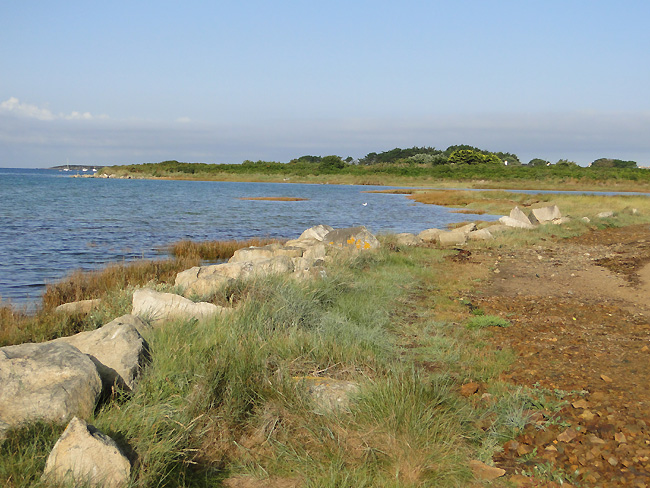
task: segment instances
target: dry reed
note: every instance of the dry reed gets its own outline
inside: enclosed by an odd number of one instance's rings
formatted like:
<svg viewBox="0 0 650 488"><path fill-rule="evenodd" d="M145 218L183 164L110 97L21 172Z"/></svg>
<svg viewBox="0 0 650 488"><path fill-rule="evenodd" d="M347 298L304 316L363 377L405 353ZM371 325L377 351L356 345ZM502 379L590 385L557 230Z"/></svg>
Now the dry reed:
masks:
<svg viewBox="0 0 650 488"><path fill-rule="evenodd" d="M276 243L281 243L285 241L277 239L263 238L254 238L246 240L210 241L197 242L195 241L180 241L171 245L169 249L169 253L176 258L186 258L197 259L205 261L215 261L228 259L233 255L235 251L242 248L254 246L258 247Z"/></svg>

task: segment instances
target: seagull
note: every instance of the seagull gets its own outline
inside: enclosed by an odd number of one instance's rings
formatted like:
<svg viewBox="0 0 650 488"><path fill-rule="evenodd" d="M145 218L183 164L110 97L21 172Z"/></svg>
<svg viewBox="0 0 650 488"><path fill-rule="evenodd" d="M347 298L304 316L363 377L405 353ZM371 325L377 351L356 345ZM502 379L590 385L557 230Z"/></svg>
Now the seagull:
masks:
<svg viewBox="0 0 650 488"><path fill-rule="evenodd" d="M369 203L366 202L362 203L362 206L367 206L368 204Z"/></svg>

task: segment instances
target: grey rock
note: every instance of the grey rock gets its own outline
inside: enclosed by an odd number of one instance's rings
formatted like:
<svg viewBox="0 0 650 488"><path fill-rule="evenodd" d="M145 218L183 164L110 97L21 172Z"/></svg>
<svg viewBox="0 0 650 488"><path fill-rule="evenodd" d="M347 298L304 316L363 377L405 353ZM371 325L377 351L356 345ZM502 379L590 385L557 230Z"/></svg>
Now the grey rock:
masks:
<svg viewBox="0 0 650 488"><path fill-rule="evenodd" d="M149 321L155 326L159 326L166 321L178 319L185 320L193 319L202 320L219 315L228 311L228 309L206 302L201 302L195 303L188 299L181 296L169 293L163 293L147 288L143 288L135 291L133 295L133 305L132 314Z"/></svg>
<svg viewBox="0 0 650 488"><path fill-rule="evenodd" d="M55 310L56 313L63 313L72 314L76 313L81 314L88 314L101 303L101 299L91 299L87 300L83 300L74 302L65 303L56 307Z"/></svg>
<svg viewBox="0 0 650 488"><path fill-rule="evenodd" d="M30 343L0 348L0 423L4 429L39 420L63 422L75 415L86 417L92 414L102 389L102 382L94 364L88 356L70 344L49 342L38 344ZM0 438L4 435L0 430Z"/></svg>
<svg viewBox="0 0 650 488"><path fill-rule="evenodd" d="M128 391L133 388L138 377L144 361L148 355L148 345L140 333L148 327L138 316L126 315L115 319L107 324L93 331L84 332L68 337L60 338L50 342L70 344L88 356L94 362L106 390L115 385Z"/></svg>
<svg viewBox="0 0 650 488"><path fill-rule="evenodd" d="M610 211L605 211L597 214L597 217L600 218L610 218L614 217L614 212Z"/></svg>
<svg viewBox="0 0 650 488"><path fill-rule="evenodd" d="M108 488L123 488L129 483L131 466L129 461L112 439L79 418L74 417L70 422L50 453L47 460L43 475L44 480L55 483L69 483L75 486L84 486Z"/></svg>

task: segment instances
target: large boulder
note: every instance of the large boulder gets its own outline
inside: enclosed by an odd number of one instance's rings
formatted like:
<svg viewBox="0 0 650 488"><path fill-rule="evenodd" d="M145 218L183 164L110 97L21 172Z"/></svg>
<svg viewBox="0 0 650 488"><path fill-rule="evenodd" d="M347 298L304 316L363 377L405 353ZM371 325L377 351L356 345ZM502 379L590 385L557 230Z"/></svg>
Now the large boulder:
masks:
<svg viewBox="0 0 650 488"><path fill-rule="evenodd" d="M94 364L88 356L72 345L64 343L49 342L37 344L30 343L0 348L0 439L6 429L25 423L39 420L63 422L75 415L86 417L92 414L102 389L102 382Z"/></svg>
<svg viewBox="0 0 650 488"><path fill-rule="evenodd" d="M107 488L119 488L124 487L129 483L131 466L129 461L112 439L79 418L74 417L56 443L47 460L43 475L43 479L50 483L69 484L73 486L83 486Z"/></svg>
<svg viewBox="0 0 650 488"><path fill-rule="evenodd" d="M320 224L307 229L300 235L299 240L311 239L315 239L319 241L323 241L328 232L334 230L330 225L324 225Z"/></svg>
<svg viewBox="0 0 650 488"><path fill-rule="evenodd" d="M93 331L84 332L68 337L57 339L51 342L66 343L72 345L88 356L93 361L102 380L105 389L109 389L115 385L127 390L132 389L148 354L148 345L140 333L146 328L145 323L138 317L131 315L126 315L115 319L107 324Z"/></svg>
<svg viewBox="0 0 650 488"><path fill-rule="evenodd" d="M175 294L158 292L152 289L147 288L143 288L135 291L133 295L133 305L132 314L150 321L152 325L156 326L160 325L166 321L179 319L184 320L194 319L199 320L207 319L223 313L228 309L206 302L200 302L196 303L186 298Z"/></svg>
<svg viewBox="0 0 650 488"><path fill-rule="evenodd" d="M562 217L559 208L555 205L546 205L539 207L533 207L531 211L533 216L535 217L538 222L542 224L553 221Z"/></svg>
<svg viewBox="0 0 650 488"><path fill-rule="evenodd" d="M362 250L375 249L380 247L380 243L373 234L368 231L363 225L358 227L355 227L332 230L326 234L323 240L327 245L338 248L353 249Z"/></svg>
<svg viewBox="0 0 650 488"><path fill-rule="evenodd" d="M438 236L438 243L442 246L450 246L461 245L466 243L467 235L465 232L455 230L453 231L445 231L441 232Z"/></svg>

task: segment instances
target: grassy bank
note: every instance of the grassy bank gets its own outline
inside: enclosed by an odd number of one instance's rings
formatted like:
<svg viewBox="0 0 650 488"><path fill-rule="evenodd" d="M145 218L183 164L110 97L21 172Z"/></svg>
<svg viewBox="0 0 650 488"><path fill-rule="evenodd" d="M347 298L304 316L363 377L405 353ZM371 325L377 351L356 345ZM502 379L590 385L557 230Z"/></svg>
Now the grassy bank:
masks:
<svg viewBox="0 0 650 488"><path fill-rule="evenodd" d="M132 487L225 486L224 480L247 477L277 481L279 486L350 487L469 486L475 481L468 462L478 460L489 463L494 450L521 431L542 408L549 417L561 402L562 393L510 387L497 378L512 362L512 351L490 348L487 340L492 327L508 327L507 317L486 316L466 299L470 291L487 278L489 268L460 258L455 250L401 247L385 235L381 251L340 257L327 267L327 277L302 283L286 277L236 281L203 300L239 304L238 312L203 322L177 321L147 334L152 357L135 389L130 395L116 394L100 407L89 421L118 442L133 460ZM14 431L0 448L0 484L10 487L40 486L39 480L47 455L64 426L38 425ZM99 294L104 302L82 326L90 329L130 311L132 289L144 283L171 292L173 269L137 271L138 282L125 280ZM641 217L626 213L590 224L577 219L567 226L547 226L525 233L512 232L476 246L518 246L575 235L599 226L646 222L650 207L640 199ZM349 410L319 411L297 379L307 376L353 381L360 385ZM580 216L581 208L592 208L594 201L577 198L560 203L563 212ZM509 208L522 196L501 195L490 209ZM607 201L613 210L626 208L631 201L618 198ZM455 196L448 203L458 206L478 204ZM466 395L466 385L474 384L479 393ZM26 331L22 340L42 340Z"/></svg>
<svg viewBox="0 0 650 488"><path fill-rule="evenodd" d="M236 314L206 322L177 322L152 332L148 338L153 356L133 394L113 396L89 421L114 438L136 457L133 486L218 486L223 479L234 476L273 477L300 480L301 486L463 486L473 478L467 462L471 459L489 460L494 447L524 425L528 417L529 393L511 390L493 380L509 363L509 352L486 350L483 338L485 330L465 327L467 308L455 298L480 276L445 259L446 252L433 249L399 249L388 245L379 253L356 255L330 268L325 279L305 283L279 278L235 283L222 292L239 296L240 308ZM47 455L62 426L38 426L15 431L2 446L0 477L4 486L36 486ZM318 412L294 378L306 376L322 376L358 382L361 388L350 411ZM470 380L488 383L494 399L473 404L458 393L459 386ZM115 315L129 312L131 286L107 300ZM221 295L203 298L219 302ZM479 427L489 417L489 429ZM171 285L157 285L169 291Z"/></svg>

